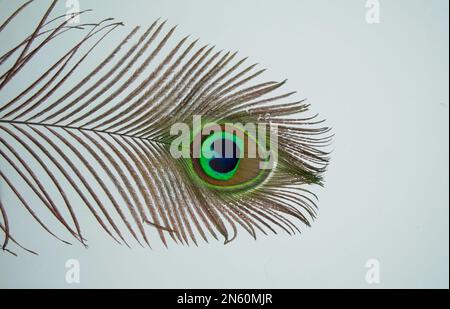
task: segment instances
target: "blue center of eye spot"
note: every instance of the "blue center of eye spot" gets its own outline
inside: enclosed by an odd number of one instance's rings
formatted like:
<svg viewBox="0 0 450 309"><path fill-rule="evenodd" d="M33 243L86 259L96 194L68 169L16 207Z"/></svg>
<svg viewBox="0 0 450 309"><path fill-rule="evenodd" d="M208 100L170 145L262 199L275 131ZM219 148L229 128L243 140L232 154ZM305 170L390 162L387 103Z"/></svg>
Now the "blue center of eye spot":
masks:
<svg viewBox="0 0 450 309"><path fill-rule="evenodd" d="M210 167L217 172L222 173L226 173L230 172L234 170L239 160L238 158L213 158L209 163Z"/></svg>
<svg viewBox="0 0 450 309"><path fill-rule="evenodd" d="M239 161L239 156L240 154L239 149L235 142L225 138L217 140L211 144L211 150L213 151L216 149L221 149L221 154L215 152L215 154L209 162L209 166L214 170L219 173L229 173L235 169Z"/></svg>

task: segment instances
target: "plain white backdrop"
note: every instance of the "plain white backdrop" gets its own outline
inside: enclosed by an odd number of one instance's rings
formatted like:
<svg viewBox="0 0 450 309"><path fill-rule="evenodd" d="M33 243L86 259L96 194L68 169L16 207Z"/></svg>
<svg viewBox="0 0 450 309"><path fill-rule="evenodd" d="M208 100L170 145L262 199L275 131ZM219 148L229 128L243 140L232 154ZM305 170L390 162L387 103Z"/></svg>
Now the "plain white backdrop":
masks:
<svg viewBox="0 0 450 309"><path fill-rule="evenodd" d="M97 287L156 288L449 288L449 152L448 1L404 0L380 1L380 24L367 24L365 17L367 10L365 0L253 1L97 0L80 0L81 9L92 8L96 20L112 16L125 22L126 28L118 32L119 39L135 25L149 26L157 17L167 18L169 26L178 24L177 35L199 37L202 43L213 43L220 49L235 51L268 69L264 76L268 80L288 80L287 88L299 91L301 97L307 97L313 111L325 118L335 133L331 163L325 177L325 189L314 189L320 199L318 220L299 236L278 235L260 236L256 242L242 231L235 241L225 246L217 241L195 247L170 246L168 250L157 246L152 250L135 247L130 249L116 245L100 231L92 220L88 220L85 227L90 246L87 251L78 245L68 247L54 241L25 220L15 225L15 235L31 247L39 249L39 258L22 253L18 258L5 254L0 254L0 288L25 287L93 288ZM80 284L67 285L65 264L71 258L80 262ZM380 283L369 285L366 281L366 261L376 258L380 266ZM34 25L47 3L42 1L25 14L24 21ZM0 20L4 20L21 1L0 0ZM2 46L10 46L14 35L24 34L18 26L9 36L0 37ZM5 204L15 202L11 193L1 196ZM57 9L63 13L66 9L62 0Z"/></svg>

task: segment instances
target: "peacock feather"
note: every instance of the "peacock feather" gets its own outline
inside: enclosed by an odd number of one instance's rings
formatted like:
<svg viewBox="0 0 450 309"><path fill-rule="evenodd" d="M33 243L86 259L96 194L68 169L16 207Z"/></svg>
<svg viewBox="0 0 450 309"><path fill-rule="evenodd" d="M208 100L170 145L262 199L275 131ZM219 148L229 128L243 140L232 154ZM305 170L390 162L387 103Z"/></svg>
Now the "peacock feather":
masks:
<svg viewBox="0 0 450 309"><path fill-rule="evenodd" d="M0 181L2 194L13 194L16 203L6 206L0 198L0 227L4 235L2 249L14 254L9 248L14 245L33 253L14 237L15 222L9 220L8 214L13 207L22 207L51 236L67 244L66 236L87 245L80 213L85 207L102 230L118 243L131 246L131 241L149 247L156 235L167 247L170 241L181 244L198 244L199 240L223 239L225 243L234 240L240 228L256 239L258 234L285 232L289 234L299 233L301 224L309 226L316 216L316 196L309 190L310 186L323 184L322 176L328 164L329 155L326 149L331 140L330 129L322 126L316 115L309 114L309 105L303 100L290 99L296 92L282 92L286 81L257 82L264 72L232 52L216 51L215 46L199 46L199 41L186 37L171 44L175 27L168 29L166 21L156 20L148 28L135 27L111 50L101 50L103 41L124 25L109 18L98 23L72 24L72 20L89 11L58 15L53 13L57 0L50 5L37 25L21 42L0 56ZM65 53L59 57L49 58L49 49L67 36L76 33L78 40L64 40ZM24 2L0 27L0 36L33 1ZM17 77L31 67L41 73L28 85L17 84ZM96 57L96 65L88 67L84 64L92 57ZM54 230L59 224L68 235L60 235Z"/></svg>

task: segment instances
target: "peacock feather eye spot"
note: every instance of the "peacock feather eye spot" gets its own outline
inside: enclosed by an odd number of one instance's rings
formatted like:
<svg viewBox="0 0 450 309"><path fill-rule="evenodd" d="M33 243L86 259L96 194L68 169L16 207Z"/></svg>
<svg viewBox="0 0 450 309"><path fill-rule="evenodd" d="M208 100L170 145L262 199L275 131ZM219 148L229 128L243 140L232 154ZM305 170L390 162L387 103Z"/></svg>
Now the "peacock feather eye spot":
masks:
<svg viewBox="0 0 450 309"><path fill-rule="evenodd" d="M191 144L191 152L194 153L193 149L200 149L198 158L192 157L191 162L194 177L200 180L200 183L216 189L225 190L236 190L240 191L250 188L255 187L264 180L270 171L261 169L260 166L261 159L251 154L251 150L254 151L261 147L254 136L248 132L238 127L222 125L218 131L205 135L201 132L197 133ZM205 128L209 129L207 125Z"/></svg>
<svg viewBox="0 0 450 309"><path fill-rule="evenodd" d="M240 155L242 153L243 141L238 136L225 132L220 132L212 135L205 139L202 144L202 150L200 158L200 164L204 172L210 177L217 180L230 180L235 174L239 167Z"/></svg>

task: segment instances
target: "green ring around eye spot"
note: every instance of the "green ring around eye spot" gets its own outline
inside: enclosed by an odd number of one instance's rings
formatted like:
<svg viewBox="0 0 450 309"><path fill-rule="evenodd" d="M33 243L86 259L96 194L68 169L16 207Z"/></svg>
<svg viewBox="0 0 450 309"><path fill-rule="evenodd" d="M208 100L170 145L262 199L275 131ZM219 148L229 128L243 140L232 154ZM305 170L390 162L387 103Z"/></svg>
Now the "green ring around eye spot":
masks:
<svg viewBox="0 0 450 309"><path fill-rule="evenodd" d="M215 132L204 140L201 147L201 152L199 161L202 168L205 173L210 177L217 180L223 180L223 181L231 179L235 174L239 168L240 158L238 158L238 161L234 169L228 172L223 173L216 171L210 166L210 162L217 154L211 147L215 141L225 139L229 140L235 143L238 149L239 149L240 157L242 156L244 149L244 144L243 140L239 137L235 135L228 132Z"/></svg>

